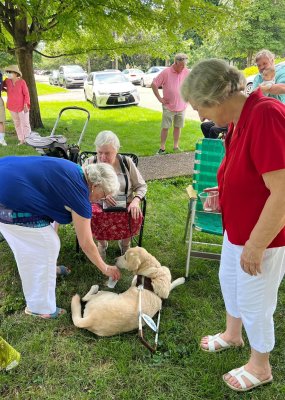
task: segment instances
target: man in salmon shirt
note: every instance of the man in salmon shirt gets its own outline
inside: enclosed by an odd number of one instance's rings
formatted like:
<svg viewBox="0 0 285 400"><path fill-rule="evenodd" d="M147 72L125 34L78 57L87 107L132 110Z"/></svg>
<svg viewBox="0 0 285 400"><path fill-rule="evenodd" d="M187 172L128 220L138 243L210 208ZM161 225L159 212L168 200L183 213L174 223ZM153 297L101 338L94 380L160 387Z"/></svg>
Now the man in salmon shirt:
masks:
<svg viewBox="0 0 285 400"><path fill-rule="evenodd" d="M173 149L176 152L182 151L179 148L179 140L181 132L181 128L184 126L185 112L187 105L182 99L180 95L180 87L184 79L188 75L189 71L186 67L188 59L187 55L182 53L175 54L174 63L169 67L164 69L153 81L151 86L154 93L158 100L162 105L163 112L161 130L161 141L160 148L156 154L166 154L165 145L169 128L174 124L173 135L174 142ZM161 97L158 88L162 86L163 93L163 97Z"/></svg>

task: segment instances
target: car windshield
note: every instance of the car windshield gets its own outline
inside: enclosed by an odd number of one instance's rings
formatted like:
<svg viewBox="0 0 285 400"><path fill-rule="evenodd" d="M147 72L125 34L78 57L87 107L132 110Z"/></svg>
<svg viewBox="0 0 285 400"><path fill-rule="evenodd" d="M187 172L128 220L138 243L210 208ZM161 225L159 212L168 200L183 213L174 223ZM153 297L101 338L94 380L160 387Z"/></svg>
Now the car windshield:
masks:
<svg viewBox="0 0 285 400"><path fill-rule="evenodd" d="M114 73L116 74L111 73L107 73L105 74L101 74L95 75L95 81L101 84L108 83L114 83L129 82L127 78L121 73Z"/></svg>
<svg viewBox="0 0 285 400"><path fill-rule="evenodd" d="M81 68L83 67L77 66L67 66L66 68L65 66L65 71L71 73L82 73L85 71Z"/></svg>

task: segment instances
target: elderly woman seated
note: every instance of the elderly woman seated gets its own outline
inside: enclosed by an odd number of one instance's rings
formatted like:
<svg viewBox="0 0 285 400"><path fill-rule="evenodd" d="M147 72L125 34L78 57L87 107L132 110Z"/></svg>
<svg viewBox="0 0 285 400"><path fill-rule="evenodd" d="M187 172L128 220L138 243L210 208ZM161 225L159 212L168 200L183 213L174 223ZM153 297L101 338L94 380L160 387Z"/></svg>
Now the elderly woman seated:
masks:
<svg viewBox="0 0 285 400"><path fill-rule="evenodd" d="M127 205L126 212L113 211L111 212L104 212L102 205L102 201L97 203L92 204L92 214L91 227L93 236L98 240L98 249L102 258L105 259L108 245L108 240L118 240L122 256L130 246L131 238L139 232L142 222L142 215L140 203L146 194L147 186L139 171L130 157L119 155L120 142L117 136L111 131L103 131L98 134L94 143L96 149L97 155L91 157L86 160L85 164L96 163L108 163L115 169L120 185L119 195L125 196ZM107 206L113 206L117 203L115 198L108 194L105 199Z"/></svg>

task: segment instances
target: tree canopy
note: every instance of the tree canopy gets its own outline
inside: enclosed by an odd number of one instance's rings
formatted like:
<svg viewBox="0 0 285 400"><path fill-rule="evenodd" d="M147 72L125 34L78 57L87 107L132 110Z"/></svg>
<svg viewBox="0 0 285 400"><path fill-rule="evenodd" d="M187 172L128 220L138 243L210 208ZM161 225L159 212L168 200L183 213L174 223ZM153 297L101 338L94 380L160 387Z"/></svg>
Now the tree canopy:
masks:
<svg viewBox="0 0 285 400"><path fill-rule="evenodd" d="M250 57L253 51L267 46L274 51L281 51L284 41L284 0L273 0L274 8L270 0L123 0L0 0L0 50L8 55L2 61L2 63L10 62L13 56L18 64L29 87L31 98L31 124L33 128L42 126L33 70L34 53L42 54L46 57L75 57L83 62L92 56L100 56L114 58L124 55L145 54L154 58L166 59L179 50L191 54L196 47L197 51L231 59L241 57Z"/></svg>

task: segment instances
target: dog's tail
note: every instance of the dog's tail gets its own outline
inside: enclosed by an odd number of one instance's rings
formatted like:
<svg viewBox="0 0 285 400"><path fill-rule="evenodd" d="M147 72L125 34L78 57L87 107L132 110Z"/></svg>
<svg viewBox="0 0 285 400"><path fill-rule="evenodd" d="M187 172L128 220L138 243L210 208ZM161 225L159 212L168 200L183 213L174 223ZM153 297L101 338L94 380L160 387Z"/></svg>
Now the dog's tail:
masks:
<svg viewBox="0 0 285 400"><path fill-rule="evenodd" d="M172 282L170 287L170 291L171 291L176 287L180 285L185 283L185 278L183 277L181 277L177 279Z"/></svg>
<svg viewBox="0 0 285 400"><path fill-rule="evenodd" d="M72 299L71 304L72 318L74 325L80 328L88 328L90 324L90 321L88 317L84 318L82 318L81 309L80 297L77 293Z"/></svg>

